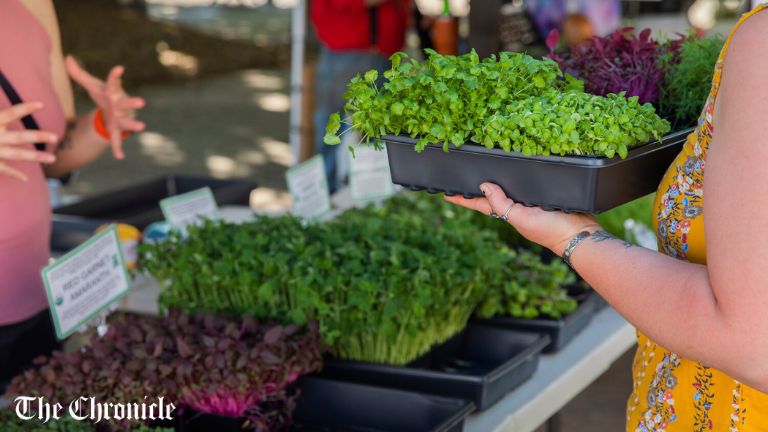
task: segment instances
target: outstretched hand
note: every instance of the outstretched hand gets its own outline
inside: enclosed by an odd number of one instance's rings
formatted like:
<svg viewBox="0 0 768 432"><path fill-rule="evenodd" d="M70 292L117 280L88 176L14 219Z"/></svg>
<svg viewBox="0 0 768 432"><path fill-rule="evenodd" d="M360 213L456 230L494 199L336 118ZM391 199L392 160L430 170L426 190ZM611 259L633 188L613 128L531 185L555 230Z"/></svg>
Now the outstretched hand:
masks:
<svg viewBox="0 0 768 432"><path fill-rule="evenodd" d="M558 255L561 255L567 244L577 233L586 230L594 231L600 226L592 216L584 214L569 214L558 211L546 211L538 207L527 207L508 198L500 187L492 183L484 183L480 187L485 197L469 199L458 196L446 197L446 201L489 215L495 215L507 222L529 240L548 248Z"/></svg>
<svg viewBox="0 0 768 432"><path fill-rule="evenodd" d="M103 113L104 123L109 135L110 144L115 158L124 159L124 153L122 148L123 134L142 131L145 127L144 123L135 119L136 111L144 107L146 102L141 98L129 96L123 89L121 78L125 69L121 66L113 67L105 81L95 77L82 68L72 56L68 56L65 60L66 68L71 78L86 90L90 97Z"/></svg>

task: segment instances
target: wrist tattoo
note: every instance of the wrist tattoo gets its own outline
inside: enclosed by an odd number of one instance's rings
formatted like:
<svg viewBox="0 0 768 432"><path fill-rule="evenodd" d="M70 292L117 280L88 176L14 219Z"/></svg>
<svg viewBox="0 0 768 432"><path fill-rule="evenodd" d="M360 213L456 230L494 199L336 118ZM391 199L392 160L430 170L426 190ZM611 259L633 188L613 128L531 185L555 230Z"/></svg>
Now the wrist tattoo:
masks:
<svg viewBox="0 0 768 432"><path fill-rule="evenodd" d="M592 233L591 238L594 242L599 243L609 240L613 240L617 241L622 242L625 248L630 248L634 246L632 243L618 238L604 230L600 230Z"/></svg>

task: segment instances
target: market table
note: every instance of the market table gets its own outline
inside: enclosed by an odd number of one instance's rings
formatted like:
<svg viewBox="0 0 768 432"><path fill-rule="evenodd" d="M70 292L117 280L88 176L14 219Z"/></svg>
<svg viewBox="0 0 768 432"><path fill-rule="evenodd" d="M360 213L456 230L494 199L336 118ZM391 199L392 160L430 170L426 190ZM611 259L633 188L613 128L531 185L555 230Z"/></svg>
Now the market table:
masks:
<svg viewBox="0 0 768 432"><path fill-rule="evenodd" d="M599 311L588 326L563 349L556 353L542 355L538 370L530 379L487 410L473 415L466 421L464 432L532 432L543 424L566 404L602 375L613 363L635 344L635 329L611 307L606 307ZM133 293L124 299L121 305L123 311L137 313L156 314L159 289L152 278L143 276L136 279Z"/></svg>
<svg viewBox="0 0 768 432"><path fill-rule="evenodd" d="M472 415L467 421L464 428L464 432L532 432L543 424L566 404L604 373L613 363L635 344L635 329L611 307L606 307L597 313L590 324L563 349L556 353L542 356L537 372L526 382L497 403L483 412Z"/></svg>
<svg viewBox="0 0 768 432"><path fill-rule="evenodd" d="M564 348L556 353L542 355L538 370L530 379L487 410L473 415L466 421L464 432L532 432L545 423L565 405L608 370L611 365L635 344L635 329L611 307L605 307L597 313L589 325ZM138 274L131 293L121 302L120 309L126 312L149 314L157 314L159 288L153 278ZM230 222L241 223L252 219L255 215L250 209L237 207L221 207L222 218ZM334 197L335 208L347 208L351 206L348 196L342 195Z"/></svg>

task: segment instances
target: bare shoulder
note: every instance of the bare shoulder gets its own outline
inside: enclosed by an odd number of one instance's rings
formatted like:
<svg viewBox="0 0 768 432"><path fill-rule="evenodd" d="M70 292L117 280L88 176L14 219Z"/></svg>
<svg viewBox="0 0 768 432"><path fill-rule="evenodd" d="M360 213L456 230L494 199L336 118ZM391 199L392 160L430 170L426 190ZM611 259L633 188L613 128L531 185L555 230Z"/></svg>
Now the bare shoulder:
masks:
<svg viewBox="0 0 768 432"><path fill-rule="evenodd" d="M768 110L768 82L765 77L768 66L768 10L764 10L751 17L738 28L733 36L724 61L720 95L716 103L716 115L720 130L742 138L745 146L754 147L759 143L746 135L757 136L762 135L762 130ZM735 147L735 137L728 147ZM751 147L748 151L756 151ZM761 151L764 144L760 143Z"/></svg>
<svg viewBox="0 0 768 432"><path fill-rule="evenodd" d="M737 30L733 36L724 63L723 86L733 86L738 83L738 87L752 87L752 91L768 91L764 78L765 72L768 68L768 9L754 15L743 23Z"/></svg>
<svg viewBox="0 0 768 432"><path fill-rule="evenodd" d="M733 36L729 51L729 55L734 54L741 56L751 56L758 60L765 59L768 52L768 9L765 9L746 20L737 30Z"/></svg>

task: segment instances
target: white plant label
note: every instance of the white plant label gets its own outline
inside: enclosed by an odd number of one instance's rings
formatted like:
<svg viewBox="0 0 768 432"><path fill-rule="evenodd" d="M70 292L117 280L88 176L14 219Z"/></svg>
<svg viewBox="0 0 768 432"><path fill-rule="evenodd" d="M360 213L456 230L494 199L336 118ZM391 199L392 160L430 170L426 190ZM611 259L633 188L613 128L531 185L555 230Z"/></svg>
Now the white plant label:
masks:
<svg viewBox="0 0 768 432"><path fill-rule="evenodd" d="M285 173L289 191L292 197L292 214L308 220L317 220L330 211L331 203L323 160L321 155L317 155L307 161L291 168Z"/></svg>
<svg viewBox="0 0 768 432"><path fill-rule="evenodd" d="M116 229L114 225L95 235L83 244L41 271L57 336L60 340L66 338L115 302L127 294L130 288L130 280L126 269L122 250Z"/></svg>
<svg viewBox="0 0 768 432"><path fill-rule="evenodd" d="M386 147L379 151L369 147L359 147L355 148L354 157L351 158L350 185L352 200L358 202L362 202L388 198L396 192L392 181Z"/></svg>
<svg viewBox="0 0 768 432"><path fill-rule="evenodd" d="M220 219L219 209L214 196L210 188L206 187L200 189L167 198L160 201L160 205L167 222L173 227L185 233L188 226L200 224L205 219L216 220Z"/></svg>

